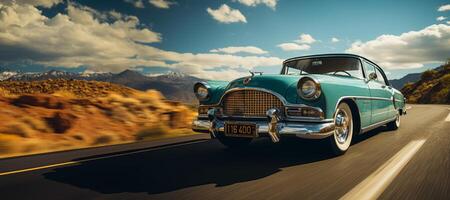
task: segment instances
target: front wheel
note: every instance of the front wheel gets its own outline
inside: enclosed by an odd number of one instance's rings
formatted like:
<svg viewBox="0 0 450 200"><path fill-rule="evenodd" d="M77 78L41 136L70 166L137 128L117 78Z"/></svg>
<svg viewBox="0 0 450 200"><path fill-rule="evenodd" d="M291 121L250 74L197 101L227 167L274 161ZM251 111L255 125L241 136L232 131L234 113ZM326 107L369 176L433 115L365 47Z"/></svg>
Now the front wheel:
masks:
<svg viewBox="0 0 450 200"><path fill-rule="evenodd" d="M350 146L352 140L353 134L353 120L352 113L350 107L347 103L343 102L344 103L340 103L335 113L334 120L335 125L335 129L333 135L329 138L331 145L331 149L335 155L343 155L347 151Z"/></svg>
<svg viewBox="0 0 450 200"><path fill-rule="evenodd" d="M397 130L400 126L400 112L397 112L395 121L394 121L387 123L387 128L390 130Z"/></svg>
<svg viewBox="0 0 450 200"><path fill-rule="evenodd" d="M221 143L229 148L241 148L247 146L252 140L252 138L244 138L234 137L218 136L217 138Z"/></svg>

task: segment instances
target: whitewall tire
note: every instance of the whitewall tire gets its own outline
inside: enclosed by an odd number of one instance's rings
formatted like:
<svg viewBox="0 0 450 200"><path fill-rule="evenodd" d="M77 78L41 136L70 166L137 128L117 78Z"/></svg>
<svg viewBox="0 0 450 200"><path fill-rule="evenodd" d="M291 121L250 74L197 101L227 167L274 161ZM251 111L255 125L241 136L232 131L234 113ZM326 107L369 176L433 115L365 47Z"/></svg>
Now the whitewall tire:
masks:
<svg viewBox="0 0 450 200"><path fill-rule="evenodd" d="M333 134L330 138L331 148L335 155L342 155L347 151L351 144L353 136L353 118L350 106L344 102L339 104L335 113L334 118L335 129Z"/></svg>

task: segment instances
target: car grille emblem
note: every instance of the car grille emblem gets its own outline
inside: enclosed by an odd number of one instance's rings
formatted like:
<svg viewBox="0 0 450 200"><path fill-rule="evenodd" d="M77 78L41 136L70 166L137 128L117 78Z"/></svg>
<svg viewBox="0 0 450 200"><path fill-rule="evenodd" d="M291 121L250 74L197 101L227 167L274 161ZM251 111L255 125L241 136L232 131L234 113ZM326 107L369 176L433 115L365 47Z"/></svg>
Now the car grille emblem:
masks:
<svg viewBox="0 0 450 200"><path fill-rule="evenodd" d="M251 77L246 77L243 81L244 86L245 85L249 84L250 80L251 82Z"/></svg>

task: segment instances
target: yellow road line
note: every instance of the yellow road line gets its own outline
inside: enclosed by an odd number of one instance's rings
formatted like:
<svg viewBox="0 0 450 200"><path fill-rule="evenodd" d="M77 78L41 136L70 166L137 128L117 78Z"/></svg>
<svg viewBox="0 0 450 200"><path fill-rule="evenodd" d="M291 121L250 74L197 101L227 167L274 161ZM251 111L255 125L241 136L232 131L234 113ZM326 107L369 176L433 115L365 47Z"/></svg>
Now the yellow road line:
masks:
<svg viewBox="0 0 450 200"><path fill-rule="evenodd" d="M400 172L404 167L412 158L427 140L423 139L424 140L419 140L413 141L408 144L404 147L396 154L379 168L364 180L351 190L339 199L343 200L364 199L366 200L371 199L377 199Z"/></svg>
<svg viewBox="0 0 450 200"><path fill-rule="evenodd" d="M84 162L88 162L98 160L111 158L123 156L140 153L156 150L159 150L174 147L181 146L189 144L193 144L197 143L206 142L203 140L199 141L195 141L186 143L171 145L169 146L159 147L147 149L131 152L125 153L115 154L107 156L93 158L78 160L80 161L72 161L54 164L24 169L11 171L4 172L0 172L0 176L2 176L20 173L39 170L44 169L71 165L80 164Z"/></svg>

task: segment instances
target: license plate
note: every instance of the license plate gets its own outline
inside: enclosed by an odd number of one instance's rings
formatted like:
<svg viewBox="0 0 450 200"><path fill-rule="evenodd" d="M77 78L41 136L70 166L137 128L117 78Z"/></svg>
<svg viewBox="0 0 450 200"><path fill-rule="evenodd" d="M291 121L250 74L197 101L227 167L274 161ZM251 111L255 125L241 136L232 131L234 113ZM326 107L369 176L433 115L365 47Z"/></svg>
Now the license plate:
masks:
<svg viewBox="0 0 450 200"><path fill-rule="evenodd" d="M238 123L226 122L224 128L225 136L240 137L249 137L254 138L252 137L257 137L257 128L256 124L252 123Z"/></svg>

